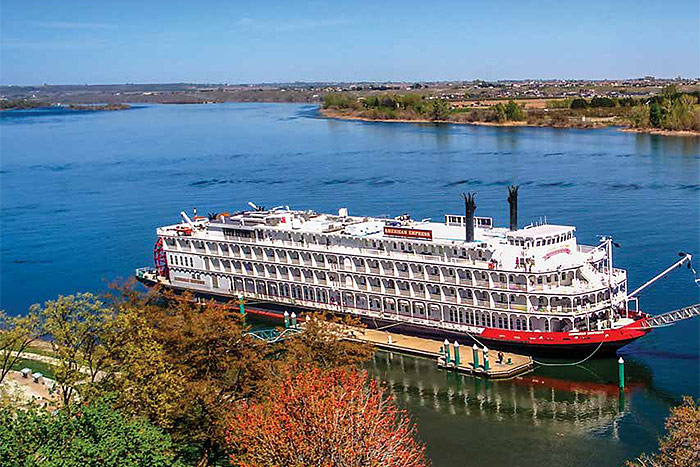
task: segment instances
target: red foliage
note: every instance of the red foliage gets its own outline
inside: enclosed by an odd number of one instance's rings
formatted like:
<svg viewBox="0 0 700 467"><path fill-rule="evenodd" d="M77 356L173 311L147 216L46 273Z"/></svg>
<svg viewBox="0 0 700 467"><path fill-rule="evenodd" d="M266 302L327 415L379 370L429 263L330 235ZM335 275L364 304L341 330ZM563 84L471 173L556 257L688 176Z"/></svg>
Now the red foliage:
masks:
<svg viewBox="0 0 700 467"><path fill-rule="evenodd" d="M233 465L256 467L261 466L313 465L324 466L427 466L423 447L414 439L415 428L404 411L400 410L375 380L367 379L367 372L344 369L322 370L315 368L308 368L295 374L287 374L263 402L242 404L231 418L227 440L232 453L230 459Z"/></svg>

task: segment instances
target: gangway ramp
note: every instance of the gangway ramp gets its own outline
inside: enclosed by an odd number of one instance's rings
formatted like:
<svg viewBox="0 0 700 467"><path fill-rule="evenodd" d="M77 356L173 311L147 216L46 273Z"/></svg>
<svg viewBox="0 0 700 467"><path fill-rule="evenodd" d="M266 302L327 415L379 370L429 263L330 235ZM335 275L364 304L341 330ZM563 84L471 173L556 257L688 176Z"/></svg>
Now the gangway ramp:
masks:
<svg viewBox="0 0 700 467"><path fill-rule="evenodd" d="M274 328L267 328L263 329L259 329L246 332L245 335L270 344L280 342L291 336L301 332L301 328L288 328L284 329Z"/></svg>
<svg viewBox="0 0 700 467"><path fill-rule="evenodd" d="M647 319L644 326L652 328L668 326L674 324L679 321L694 318L692 317L700 316L700 303L658 315Z"/></svg>

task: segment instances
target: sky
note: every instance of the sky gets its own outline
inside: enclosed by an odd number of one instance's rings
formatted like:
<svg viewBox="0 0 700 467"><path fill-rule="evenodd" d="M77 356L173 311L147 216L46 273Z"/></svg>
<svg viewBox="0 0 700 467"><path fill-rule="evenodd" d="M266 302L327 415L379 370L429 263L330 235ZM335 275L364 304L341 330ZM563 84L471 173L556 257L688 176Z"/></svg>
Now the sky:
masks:
<svg viewBox="0 0 700 467"><path fill-rule="evenodd" d="M0 83L17 85L193 82L202 83L246 83L311 81L409 81L527 79L612 79L647 76L696 78L700 76L700 2L696 0L593 0L589 1L465 0L457 1L423 0L236 1L122 0L117 2L94 0L0 0Z"/></svg>

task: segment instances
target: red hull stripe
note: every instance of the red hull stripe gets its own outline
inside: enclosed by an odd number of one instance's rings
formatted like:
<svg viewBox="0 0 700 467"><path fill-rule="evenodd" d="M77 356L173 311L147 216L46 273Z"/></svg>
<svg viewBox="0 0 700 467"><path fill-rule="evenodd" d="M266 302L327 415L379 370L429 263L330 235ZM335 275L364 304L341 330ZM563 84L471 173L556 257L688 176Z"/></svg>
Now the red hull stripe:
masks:
<svg viewBox="0 0 700 467"><path fill-rule="evenodd" d="M610 343L620 341L628 341L640 338L647 334L651 329L642 327L642 319L621 328L584 332L528 332L489 328L485 328L481 334L474 336L478 339L516 343L526 345L569 345L573 346L581 344L583 345L598 344L602 342Z"/></svg>

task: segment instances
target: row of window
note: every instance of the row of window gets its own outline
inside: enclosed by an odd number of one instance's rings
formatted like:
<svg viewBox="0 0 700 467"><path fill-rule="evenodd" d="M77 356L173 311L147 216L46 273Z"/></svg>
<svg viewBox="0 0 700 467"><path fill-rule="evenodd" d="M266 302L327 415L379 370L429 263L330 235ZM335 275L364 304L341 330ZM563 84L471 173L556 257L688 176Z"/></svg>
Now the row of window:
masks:
<svg viewBox="0 0 700 467"><path fill-rule="evenodd" d="M223 228L224 237L228 240L235 240L254 241L255 239L299 243L300 248L312 244L324 246L336 245L383 251L391 251L415 254L455 257L464 259L468 258L486 260L490 258L485 244L470 249L444 245L439 245L429 242L409 242L405 241L347 237L343 237L335 235L298 234L281 231L250 231L241 229ZM192 240L184 238L168 238L169 245L174 246L178 241L183 248L190 248L190 245L199 250L203 249L203 242L199 240ZM207 242L211 249L218 242Z"/></svg>
<svg viewBox="0 0 700 467"><path fill-rule="evenodd" d="M246 291L266 295L286 297L325 304L341 305L339 293L320 288L307 286L271 283L246 279L244 284L242 279L236 279L236 288ZM490 313L467 309L458 309L451 307L445 318L450 322L469 325L514 330L527 330L527 317L515 316L508 317L500 314L493 317ZM345 292L343 305L355 308L381 311L381 298L370 296L368 301L367 296L359 294L355 295ZM396 312L396 307L394 299L385 298L384 303L384 312ZM425 317L425 306L420 303L414 303L413 314L418 317ZM442 320L439 306L430 305L430 312L428 318ZM399 300L399 313L410 314L410 306L407 301ZM544 331L549 331L549 324L548 320L543 320Z"/></svg>
<svg viewBox="0 0 700 467"><path fill-rule="evenodd" d="M544 276L539 276L535 279L531 278L531 285L545 283L550 284L558 281L567 281L573 279L573 272L557 272ZM366 259L354 257L351 261L347 256L343 261L348 261L347 268L353 261L358 268L364 268L364 264L368 265L370 270L375 269L379 271L380 260ZM503 284L509 282L516 285L525 286L524 282L518 282L519 280L524 281L524 276L520 275L509 274L506 280L506 274L501 273L494 277L491 273L495 283L499 281ZM231 271L230 260L211 258L212 264L216 267L221 261L221 267L216 269L223 271ZM439 277L441 267L426 264L425 269L429 277ZM192 259L185 257L183 261L177 257L173 260L171 255L171 264L186 266L192 266ZM468 270L460 270L457 271L460 280L472 280L472 272ZM477 280L488 281L489 277L488 273L480 271L473 272ZM404 263L387 263L390 264L395 264L399 274L408 272L408 265ZM443 275L447 278L451 278L455 277L455 270L451 268L442 267ZM411 269L414 274L423 275L423 265L411 265ZM394 268L386 265L387 261L381 261L385 271L389 271ZM325 265L325 259L315 258L321 267ZM290 252L293 254L298 256L296 252ZM284 266L278 266L277 267L284 268ZM238 263L234 261L234 265Z"/></svg>
<svg viewBox="0 0 700 467"><path fill-rule="evenodd" d="M174 255L169 255L169 264L174 265L190 267L194 267L193 258L188 256Z"/></svg>
<svg viewBox="0 0 700 467"><path fill-rule="evenodd" d="M527 247L539 246L543 246L550 245L563 242L573 238L573 232L568 232L568 233L546 238L538 239L531 239L509 238L507 242L511 245Z"/></svg>

